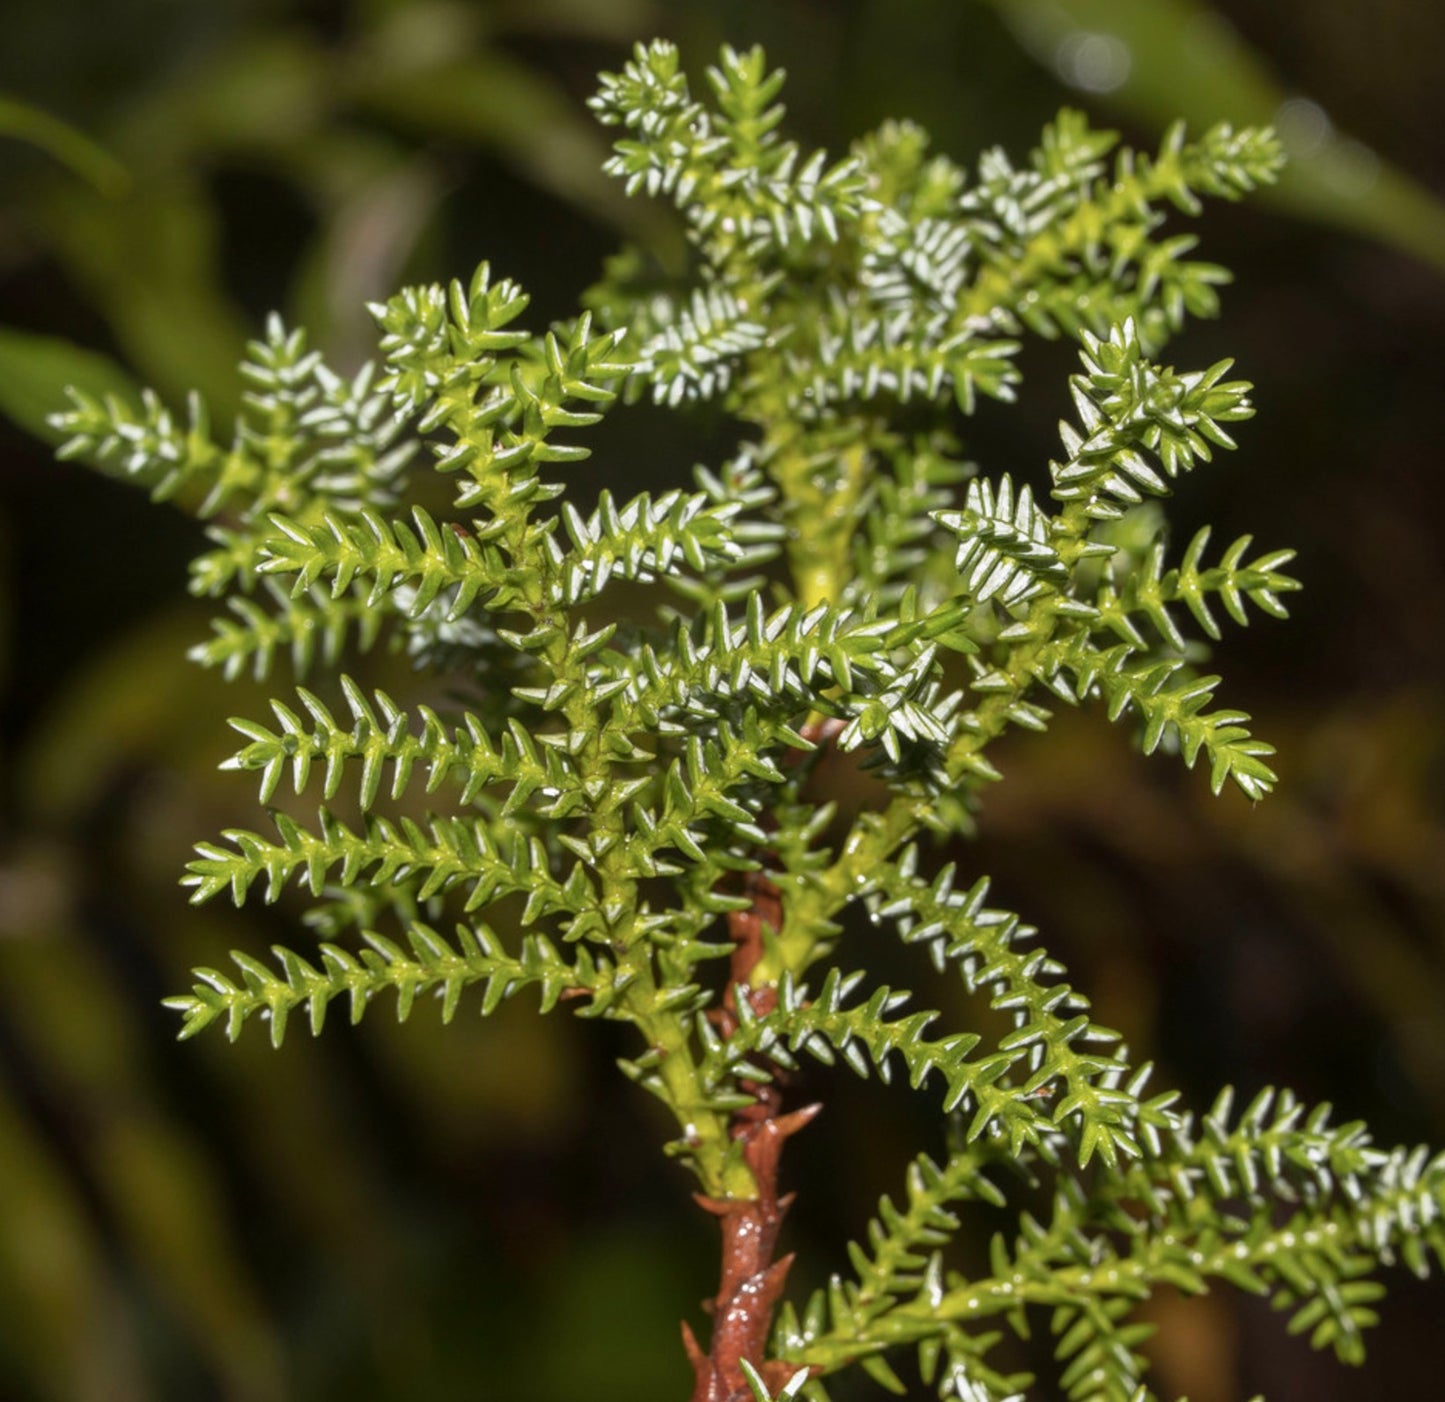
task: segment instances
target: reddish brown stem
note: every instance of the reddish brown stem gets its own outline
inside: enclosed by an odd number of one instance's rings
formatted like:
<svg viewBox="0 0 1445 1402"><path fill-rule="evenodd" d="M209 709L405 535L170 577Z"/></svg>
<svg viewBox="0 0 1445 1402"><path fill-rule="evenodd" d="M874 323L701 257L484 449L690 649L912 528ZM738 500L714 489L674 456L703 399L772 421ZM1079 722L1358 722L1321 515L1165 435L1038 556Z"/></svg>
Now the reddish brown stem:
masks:
<svg viewBox="0 0 1445 1402"><path fill-rule="evenodd" d="M734 1113L730 1127L758 1188L753 1199L719 1199L698 1195L699 1204L719 1219L722 1235L722 1264L719 1291L707 1306L714 1319L709 1349L704 1352L686 1321L682 1326L684 1345L696 1376L691 1402L748 1402L752 1395L740 1365L746 1360L773 1391L785 1384L795 1369L787 1363L764 1360L774 1312L794 1257L775 1257L777 1238L793 1196L778 1194L778 1167L783 1143L816 1116L822 1106L813 1104L787 1114L781 1113L781 1093L775 1081L741 1083L754 1102ZM764 1016L776 1006L777 992L773 986L751 987L751 974L763 955L764 925L778 931L782 924L781 897L777 886L762 872L749 873L744 889L750 907L729 914L729 932L733 942L727 991L713 1018L725 1038L738 1027L738 996L747 997L753 1011ZM823 719L803 729L808 739L825 744L835 736L841 724Z"/></svg>
<svg viewBox="0 0 1445 1402"><path fill-rule="evenodd" d="M682 1325L684 1344L696 1374L692 1402L744 1402L752 1396L740 1366L743 1361L751 1363L771 1389L780 1387L794 1370L789 1364L763 1361L773 1314L794 1257L775 1257L777 1237L792 1197L777 1195L778 1160L783 1142L812 1119L822 1107L811 1105L794 1112L754 1121L742 1129L743 1154L758 1183L758 1197L750 1200L723 1200L697 1195L698 1204L718 1217L722 1233L722 1269L719 1289L712 1303L713 1325L709 1351L705 1355L687 1323Z"/></svg>

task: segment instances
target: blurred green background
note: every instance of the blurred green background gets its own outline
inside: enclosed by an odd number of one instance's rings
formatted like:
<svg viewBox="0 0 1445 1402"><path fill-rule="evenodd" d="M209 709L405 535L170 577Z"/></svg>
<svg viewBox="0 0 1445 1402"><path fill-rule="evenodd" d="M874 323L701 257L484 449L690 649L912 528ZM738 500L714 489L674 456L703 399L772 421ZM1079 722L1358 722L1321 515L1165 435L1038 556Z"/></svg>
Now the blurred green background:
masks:
<svg viewBox="0 0 1445 1402"><path fill-rule="evenodd" d="M234 401L239 350L273 307L309 327L334 364L354 368L372 345L363 303L410 279L466 273L483 256L534 293L533 325L566 313L622 238L675 246L678 231L660 211L624 201L598 172L606 141L582 108L598 68L616 68L635 39L670 35L696 74L722 41L762 44L785 67L793 133L836 151L887 116L915 117L958 159L1000 142L1020 156L1063 101L1149 145L1170 119L1278 121L1296 162L1279 192L1204 216L1203 255L1236 271L1222 322L1196 325L1171 351L1182 366L1234 354L1261 407L1235 454L1186 483L1179 520L1300 548L1294 619L1233 634L1219 650L1226 691L1280 747L1281 791L1255 810L1164 761L1145 762L1095 713L1012 743L966 871L993 873L995 898L1040 926L1106 1021L1201 1105L1220 1083L1287 1084L1396 1140L1445 1142L1445 610L1439 449L1445 282L1445 120L1445 6L1349 0L970 0L496 0L8 0L0 80L0 1398L122 1402L162 1399L662 1399L686 1394L676 1321L714 1288L715 1242L679 1171L660 1160L661 1122L612 1069L610 1030L512 1006L490 1023L331 1026L321 1041L205 1038L179 1049L159 999L232 946L264 950L288 915L187 908L175 883L192 841L254 816L252 787L214 770L232 746L222 716L262 713L262 688L223 685L182 658L208 625L183 583L200 531L179 515L51 457L36 435L64 380L150 383L173 401L199 386L220 418ZM1396 1277L1370 1364L1349 1374L1312 1355L1257 1301L1157 1301L1159 1389L1205 1402L1253 1393L1325 1399L1437 1395L1441 1293ZM841 1074L807 1084L830 1108L791 1153L799 1290L822 1279L917 1148L942 1149L935 1115ZM1037 473L1055 448L1072 350L1031 345L1020 410L991 405L970 426L969 452L988 470ZM718 425L671 425L630 413L579 478L682 483L693 460L719 451Z"/></svg>

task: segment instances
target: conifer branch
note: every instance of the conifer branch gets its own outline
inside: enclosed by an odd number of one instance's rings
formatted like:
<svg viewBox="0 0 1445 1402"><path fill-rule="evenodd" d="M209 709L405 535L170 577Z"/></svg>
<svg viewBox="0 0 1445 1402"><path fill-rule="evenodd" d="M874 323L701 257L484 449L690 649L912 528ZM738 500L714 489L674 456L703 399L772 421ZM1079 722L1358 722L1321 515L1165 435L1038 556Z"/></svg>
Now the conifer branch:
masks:
<svg viewBox="0 0 1445 1402"><path fill-rule="evenodd" d="M728 527L736 506L710 507L704 495L670 492L655 500L647 492L618 508L605 490L596 511L586 519L567 504L562 517L573 548L565 554L550 531L539 535L547 569L510 562L497 543L497 526L442 527L419 505L411 511L415 529L400 521L388 523L370 510L350 519L329 513L311 528L275 513L269 518L276 531L261 547L258 569L265 575L294 575L293 592L298 594L326 578L335 597L357 580L369 583L369 601L376 604L392 590L406 588L409 611L414 617L442 599L448 622L462 617L477 603L495 613L525 607L540 595L545 604L571 607L596 597L611 578L652 581L679 559L699 570L730 561L741 551L732 546Z"/></svg>
<svg viewBox="0 0 1445 1402"><path fill-rule="evenodd" d="M1015 490L1011 479L1004 475L996 485L980 478L969 483L963 512L940 511L933 518L960 538L955 561L961 583L977 604L997 597L1005 607L1016 605L1067 580L1068 574L1049 540L1051 521L1034 503L1029 486Z"/></svg>
<svg viewBox="0 0 1445 1402"><path fill-rule="evenodd" d="M227 473L225 453L210 440L208 415L198 394L188 400L188 423L183 428L153 391L144 390L139 410L112 397L102 401L74 389L69 391L72 408L56 417L55 428L69 435L58 450L60 458L83 460L98 468L127 477L158 500L166 500L188 489L207 492L198 514L214 514L247 475L243 469Z"/></svg>
<svg viewBox="0 0 1445 1402"><path fill-rule="evenodd" d="M1145 495L1167 495L1169 480L1211 458L1211 445L1233 449L1234 442L1222 425L1253 416L1246 381L1222 381L1232 362L1222 361L1204 371L1181 373L1149 363L1134 321L1125 321L1104 339L1084 333L1083 374L1071 378L1071 389L1083 431L1060 425L1069 460L1051 464L1056 499L1083 502L1088 515L1104 521L1119 516L1121 508L1136 505Z"/></svg>
<svg viewBox="0 0 1445 1402"><path fill-rule="evenodd" d="M1408 1252L1411 1268L1424 1275L1431 1255L1445 1265L1445 1158L1417 1150L1374 1151L1360 1125L1328 1127L1329 1106L1304 1114L1293 1098L1264 1092L1231 1128L1229 1094L1222 1095L1197 1138L1187 1120L1160 1142L1159 1151L1110 1170L1088 1191L1075 1179L1063 1180L1048 1223L1023 1215L1021 1234L1011 1249L1001 1237L992 1242L989 1276L973 1280L935 1275L910 1300L875 1314L863 1331L853 1321L827 1328L818 1309L802 1324L793 1316L783 1356L828 1371L844 1340L889 1348L940 1334L949 1323L1003 1316L1020 1331L1024 1303L1053 1306L1066 1387L1081 1398L1137 1379L1140 1363L1131 1346L1142 1338L1123 1321L1161 1283L1200 1294L1214 1278L1258 1294L1275 1293L1276 1307L1294 1310L1291 1327L1348 1361L1357 1361L1381 1288L1367 1276L1397 1249ZM1135 1360L1122 1371L1108 1340L1112 1335ZM1308 1205L1281 1221L1274 1204L1298 1204L1302 1192ZM1242 1196L1249 1215L1225 1215L1218 1209ZM1215 1211L1201 1211L1206 1198L1215 1201ZM1113 1204L1100 1220L1100 1202Z"/></svg>
<svg viewBox="0 0 1445 1402"><path fill-rule="evenodd" d="M225 452L212 439L209 415L199 395L190 396L184 428L153 392L144 392L139 412L115 399L101 401L72 390L72 408L53 417L54 427L69 436L58 453L128 477L159 500L180 498L204 518L226 512L252 522L275 510L293 511L318 498L339 507L384 506L394 500L414 452L404 436L406 418L393 413L385 396L372 390L373 367L367 365L349 382L328 369L317 352L307 350L304 331L287 329L277 316L270 317L264 338L251 343L239 370L246 387L231 449ZM196 592L219 592L229 574L210 584L221 562L197 563L206 584Z"/></svg>
<svg viewBox="0 0 1445 1402"><path fill-rule="evenodd" d="M498 817L507 817L545 786L556 800L539 816L564 817L585 798L564 752L552 745L540 745L514 717L499 741L493 738L477 715L464 712L460 725L449 729L431 708L419 705L420 732L410 731L410 717L384 692L376 692L373 704L351 678L342 675L341 684L353 720L350 729L339 726L329 709L311 692L298 688L297 696L310 719L309 727L294 710L273 699L271 706L281 729L273 731L252 721L234 718L228 723L250 742L221 766L228 769L261 770L260 802L269 803L289 767L293 792L302 794L315 767L323 769L322 792L327 802L337 797L347 763L360 760L358 795L363 810L371 810L380 794L385 767L391 766L390 798L401 797L418 765L426 772L426 793L434 793L448 778L461 780L460 805L471 805L487 786L507 782L511 791Z"/></svg>
<svg viewBox="0 0 1445 1402"><path fill-rule="evenodd" d="M330 1001L343 996L350 1001L350 1022L358 1024L373 998L383 992L395 992L397 1019L406 1022L419 995L434 992L441 1002L441 1021L450 1023L467 988L484 984L480 1010L484 1016L527 986L538 986L541 1012L550 1011L565 994L591 994L590 1012L597 1012L599 995L613 993L608 966L581 947L572 962L563 958L544 934L527 935L516 957L507 953L496 935L486 925L458 925L454 946L424 924L416 923L407 930L410 953L373 931L364 933L365 947L355 955L330 942L320 945L321 968L280 945L273 950L281 971L280 977L249 955L233 952L231 958L241 972L241 984L213 969L196 969L197 982L190 995L166 1000L166 1005L183 1016L181 1039L192 1037L217 1020L224 1021L228 1037L234 1041L248 1018L258 1015L270 1022L272 1045L281 1046L291 1012L305 1008L312 1035L320 1035Z"/></svg>
<svg viewBox="0 0 1445 1402"><path fill-rule="evenodd" d="M714 286L695 291L689 304L665 312L666 321L642 346L634 373L650 381L655 402L676 406L681 403L712 398L728 389L747 353L768 345L768 328L754 319L746 302L722 287Z"/></svg>
<svg viewBox="0 0 1445 1402"><path fill-rule="evenodd" d="M1230 710L1204 711L1220 678L1216 676L1191 677L1180 659L1132 661L1133 649L1125 643L1102 653L1077 644L1061 654L1060 663L1074 674L1080 698L1097 691L1103 694L1111 721L1133 709L1144 721L1142 749L1150 754L1168 737L1176 741L1185 763L1191 768L1202 750L1209 758L1211 787L1217 794L1229 778L1249 797L1256 800L1271 791L1278 778L1262 757L1275 753L1273 746L1253 738L1243 723L1251 719L1245 712Z"/></svg>
<svg viewBox="0 0 1445 1402"><path fill-rule="evenodd" d="M228 681L241 674L249 665L256 680L266 679L278 653L288 656L295 675L305 677L319 662L329 668L338 664L348 643L363 652L375 644L387 616L385 609L355 590L341 597L331 597L318 588L307 591L303 598L290 597L270 581L264 581L274 610L270 612L255 600L239 594L226 602L235 619L219 618L212 621L213 637L189 650L187 657L205 667L220 667Z"/></svg>
<svg viewBox="0 0 1445 1402"><path fill-rule="evenodd" d="M754 1058L761 1057L789 1066L801 1050L830 1066L839 1055L859 1076L867 1076L871 1064L885 1082L891 1079L891 1057L903 1062L911 1087L920 1088L936 1073L943 1083L942 1108L948 1112L966 1104L976 1107L966 1135L970 1141L988 1133L1006 1141L1015 1155L1054 1137L1052 1118L1036 1108L1038 1098L1032 1091L998 1083L1013 1066L1028 1056L1027 1048L1015 1044L973 1061L967 1056L982 1040L974 1033L960 1033L929 1040L923 1035L938 1015L928 1011L890 1020L888 1015L911 997L885 987L876 989L865 1003L845 1005L862 976L845 977L832 969L814 998L786 977L778 989L776 1006L760 1017L740 1006L738 1026L724 1042L711 1037L701 1023L698 1030L709 1050L702 1067L705 1083L716 1086L740 1075L763 1082L770 1073ZM1096 1134L1080 1145L1084 1162L1096 1150L1110 1157L1121 1140Z"/></svg>
<svg viewBox="0 0 1445 1402"><path fill-rule="evenodd" d="M1251 557L1247 535L1206 566L1207 526L1171 567L1162 499L1253 411L1246 382L1161 365L1158 351L1189 315L1213 315L1225 275L1166 220L1274 179L1280 154L1270 133L1222 128L1139 156L1066 111L1024 164L990 152L971 178L908 123L889 123L835 162L781 137L780 75L755 51L725 50L696 97L670 44L655 42L604 81L592 107L620 138L607 168L632 191L666 196L682 211L694 253L690 268L655 274L639 255L613 260L585 315L537 333L522 326L527 294L483 264L469 281L409 288L377 307L381 362L344 381L277 320L248 352L242 408L225 448L196 400L183 422L150 395L138 407L74 397L64 450L214 519L190 588L229 607L193 657L264 678L279 658L338 677L272 701L268 721L232 720L243 742L223 767L255 775L265 805L285 786L361 810L351 826L324 807L314 828L276 811L274 839L239 826L198 847L184 879L194 901L305 889L317 953L233 954L237 973L203 969L175 1009L184 1035L266 1019L278 1046L295 1015L319 1032L333 1000L348 999L353 1020L389 989L404 1020L426 992L448 1020L471 993L484 1014L521 989L632 1028L623 1072L668 1107L671 1143L720 1227L721 1267L706 1347L684 1326L696 1402L826 1396L826 1376L854 1363L897 1392L900 1348L944 1397L1010 1399L1033 1381L998 1361L1003 1329L1024 1333L1029 1309L1048 1308L1060 1385L1071 1398L1146 1399L1139 1303L1164 1284L1194 1294L1220 1281L1272 1296L1296 1330L1353 1361L1374 1318L1376 1267L1397 1257L1420 1274L1445 1253L1445 1160L1422 1150L1375 1150L1365 1129L1267 1092L1235 1120L1228 1095L1197 1126L1169 1091L1157 1094L1030 927L924 856L918 835L963 836L997 771L991 749L1011 729L1045 729L1055 706L1100 697L1111 719L1138 717L1146 752L1166 745L1258 798L1276 781L1242 711L1207 709L1219 678L1194 676L1184 622L1217 641L1219 617L1284 616L1290 550ZM850 1265L800 1310L787 1304L782 1147L818 1110L789 1103L801 1054L887 1079L896 1067L962 1115L954 1153L915 1158L897 1206L885 1197ZM717 467L697 467L693 486L581 504L544 473L587 456L587 433L621 393L673 411L707 399L744 430ZM1077 338L1082 357L1048 506L1019 470L984 476L958 458L950 418L1013 393L1023 332ZM843 938L852 902L1013 1023L1000 1037L911 1011ZM970 1201L1016 1215L971 1274L945 1268L943 1253ZM362 681L355 656L385 641L427 676L412 704ZM471 920L445 940L433 926L518 896L520 932L506 940ZM852 754L882 793L877 804L822 785ZM425 459L455 483L453 520L413 478ZM1037 1216L1018 1208L1003 1160L1048 1194ZM414 817L419 788L437 811Z"/></svg>
<svg viewBox="0 0 1445 1402"><path fill-rule="evenodd" d="M979 394L1008 402L1020 377L1010 360L1020 347L1016 341L980 336L976 327L948 332L941 317L921 324L906 315L861 316L853 306L837 301L830 303L817 322L815 343L782 346L785 377L780 384L770 376L770 391L779 393L789 414L811 420L823 416L831 405L864 404L882 398L902 404L950 395L965 414L974 412Z"/></svg>
<svg viewBox="0 0 1445 1402"><path fill-rule="evenodd" d="M1154 351L1182 326L1185 314L1212 316L1218 309L1215 287L1229 276L1215 265L1181 260L1193 241L1158 242L1151 237L1164 220L1158 206L1163 200L1189 215L1201 211L1200 195L1235 199L1278 178L1284 158L1273 132L1220 124L1190 143L1182 123L1171 127L1154 157L1125 150L1117 154L1111 171L1105 159L1116 143L1114 133L1091 131L1083 114L1066 110L1046 131L1028 169L1018 170L1001 149L988 152L980 161L977 183L961 198L968 229L984 265L954 311L955 322L1006 315L1042 335L1103 336L1131 315Z"/></svg>
<svg viewBox="0 0 1445 1402"><path fill-rule="evenodd" d="M831 1319L835 1328L866 1340L870 1322L897 1301L917 1295L941 1270L940 1248L949 1241L961 1222L949 1204L976 1199L1001 1208L1007 1200L981 1171L981 1157L974 1146L953 1155L941 1168L924 1154L910 1163L905 1180L907 1203L901 1211L886 1196L879 1203L879 1214L867 1227L867 1247L850 1242L849 1254L858 1278L853 1282L834 1276L826 1289L813 1294L801 1318L789 1303L780 1313L775 1335L775 1349L786 1358L824 1330L824 1321ZM893 1392L904 1386L881 1351L860 1353L859 1362L872 1377ZM925 1364L921 1369L927 1378L931 1370Z"/></svg>
<svg viewBox="0 0 1445 1402"><path fill-rule="evenodd" d="M553 913L578 913L592 903L592 890L579 866L564 884L551 875L549 856L538 839L516 840L503 849L485 823L435 817L424 827L408 817L395 822L372 814L361 832L354 832L324 808L314 834L280 811L271 815L281 841L277 844L247 830L233 829L222 834L229 847L210 842L197 845L198 857L188 864L184 884L193 888L191 899L197 905L228 889L238 905L258 878L266 878L265 901L274 902L293 876L301 875L313 896L321 895L328 872L337 867L343 886L364 878L373 885L384 885L415 874L423 877L417 900L464 885L468 888L466 910L474 910L503 894L527 894L523 924Z"/></svg>
<svg viewBox="0 0 1445 1402"><path fill-rule="evenodd" d="M1247 600L1272 617L1287 618L1287 610L1279 596L1300 588L1299 582L1280 569L1295 557L1293 550L1276 550L1245 564L1244 557L1252 542L1252 536L1241 536L1230 545L1216 566L1200 569L1212 528L1204 526L1194 535L1177 568L1165 569L1165 542L1157 541L1146 557L1119 582L1107 575L1095 601L1099 628L1107 627L1125 642L1142 651L1147 645L1137 623L1146 619L1169 646L1182 650L1186 640L1168 606L1182 603L1206 636L1216 641L1222 636L1207 596L1215 593L1231 619L1243 627L1248 625Z"/></svg>
<svg viewBox="0 0 1445 1402"><path fill-rule="evenodd" d="M627 363L610 359L624 333L592 334L585 314L563 334L551 333L537 342L525 332L505 330L526 308L527 296L509 280L494 283L484 262L468 285L414 287L371 309L383 331L381 347L388 368L379 385L407 413L416 414L421 433L446 428L453 442L434 445L439 472L465 472L469 480L458 489L457 505L516 520L519 529L533 505L557 493L536 476L536 466L550 462L575 462L588 456L585 447L552 442L552 431L589 426L616 395L607 385L628 373Z"/></svg>
<svg viewBox="0 0 1445 1402"><path fill-rule="evenodd" d="M626 129L605 169L624 180L629 193L666 194L683 209L714 266L838 239L840 228L858 217L865 183L854 159L828 165L826 154L817 151L804 161L796 144L778 140L772 130L783 113L768 107L782 80L781 73L768 73L761 48L741 54L727 47L708 76L719 106L717 114L692 97L674 46L661 41L635 47L633 59L620 74L603 74L600 90L590 103L602 124Z"/></svg>
<svg viewBox="0 0 1445 1402"><path fill-rule="evenodd" d="M926 944L937 967L956 963L970 992L983 988L992 994L990 1006L1011 1015L1016 1029L1000 1042L1000 1052L1016 1055L1029 1073L1020 1090L1024 1096L1048 1096L1057 1125L1076 1121L1081 1163L1098 1151L1113 1167L1121 1157L1137 1157L1177 1124L1170 1093L1142 1103L1134 1091L1148 1079L1149 1067L1131 1073L1121 1049L1103 1053L1119 1040L1117 1033L1093 1023L1087 1014L1089 1001L1060 979L1064 968L1042 950L1024 951L1018 947L1038 933L1008 913L983 907L989 883L982 879L966 892L954 890L955 869L946 865L930 883L915 876L918 848L910 846L896 865L884 864L866 901L875 920L894 920L905 942ZM1099 1050L1081 1051L1080 1043Z"/></svg>

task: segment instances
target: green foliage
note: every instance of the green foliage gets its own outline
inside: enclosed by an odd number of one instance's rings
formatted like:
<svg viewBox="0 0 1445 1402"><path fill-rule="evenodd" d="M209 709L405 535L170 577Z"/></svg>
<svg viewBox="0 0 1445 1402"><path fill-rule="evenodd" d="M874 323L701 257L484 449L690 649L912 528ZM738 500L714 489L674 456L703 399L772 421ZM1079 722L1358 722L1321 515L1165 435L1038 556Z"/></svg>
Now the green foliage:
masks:
<svg viewBox="0 0 1445 1402"><path fill-rule="evenodd" d="M1399 1254L1420 1275L1445 1251L1438 1201L1445 1186L1445 1157L1418 1150L1379 1151L1360 1124L1330 1127L1328 1105L1307 1113L1289 1094L1266 1090L1231 1124L1232 1095L1226 1090L1197 1129L1186 1116L1129 1165L1086 1181L1065 1167L1053 1171L1053 1198L1044 1215L1022 1214L1017 1237L994 1236L986 1273L972 1278L944 1270L936 1250L889 1292L898 1303L879 1307L867 1288L889 1258L908 1252L927 1224L929 1246L953 1229L947 1202L969 1194L968 1160L952 1171L929 1167L911 1177L909 1210L903 1215L886 1202L870 1234L871 1254L855 1248L859 1284L838 1283L815 1297L802 1316L787 1314L779 1330L782 1349L788 1359L824 1366L858 1352L860 1344L919 1344L926 1375L946 1355L946 1368L982 1398L1014 1392L1018 1379L1000 1380L980 1359L1003 1335L976 1333L961 1350L947 1336L943 1324L998 1320L1026 1337L1028 1305L1049 1307L1064 1389L1073 1398L1133 1398L1144 1359L1134 1351L1149 1329L1124 1323L1133 1307L1162 1284L1196 1295L1220 1281L1265 1297L1291 1315L1289 1326L1347 1362L1358 1362L1382 1287L1369 1276Z"/></svg>
<svg viewBox="0 0 1445 1402"><path fill-rule="evenodd" d="M1221 128L1138 155L1066 111L1022 168L993 151L970 177L906 124L888 124L837 161L779 138L779 85L760 52L725 52L696 99L674 49L658 42L604 82L593 108L619 135L609 172L679 209L695 255L689 274L667 280L639 254L617 259L583 315L541 333L524 328L527 295L483 265L468 283L407 289L378 307L381 365L344 380L276 322L251 349L231 446L216 443L198 397L183 422L162 404L74 395L64 448L213 520L191 588L229 603L197 661L265 677L283 654L315 687L272 702L273 722L232 719L245 744L224 766L257 774L275 838L240 827L198 847L185 879L194 901L298 898L320 953L233 954L240 980L208 968L174 1007L185 1035L265 1017L279 1046L295 1012L319 1033L331 999L345 996L354 1022L388 989L403 1020L429 991L446 1019L535 987L542 1005L628 1023L637 1043L623 1070L668 1106L678 1155L708 1201L759 1202L768 1191L737 1123L800 1056L906 1078L958 1117L950 1153L912 1164L902 1208L885 1199L846 1277L779 1317L769 1356L741 1360L752 1390L825 1398L828 1375L857 1361L886 1388L904 1351L943 1397L1006 1398L1028 1381L989 1359L1005 1328L1026 1336L1030 1306L1048 1309L1062 1387L1074 1398L1139 1398L1146 1361L1136 1306L1163 1285L1197 1294L1219 1281L1270 1296L1296 1330L1354 1362L1379 1291L1372 1273L1397 1255L1419 1274L1444 1251L1445 1159L1373 1148L1367 1132L1268 1092L1233 1120L1228 1092L1198 1124L1128 1054L1031 929L929 855L919 837L964 835L996 770L987 751L1007 731L1046 727L1052 704L1101 699L1110 718L1137 717L1144 751L1172 749L1258 800L1276 781L1242 711L1206 709L1219 681L1196 666L1221 629L1208 597L1243 625L1246 602L1282 617L1289 550L1246 561L1247 535L1206 568L1207 528L1171 568L1161 500L1253 411L1228 362L1180 373L1157 358L1188 315L1212 315L1223 271L1185 258L1193 237L1162 233L1168 217L1273 180L1280 157L1269 133ZM586 431L624 399L675 407L713 399L741 430L735 455L684 490L589 498ZM959 458L958 437L982 398L1009 401L1025 332L1080 341L1062 460L1035 474L986 476ZM841 932L850 905L960 981L978 1021L958 1027L871 978L867 948ZM983 1262L952 1261L959 1203L1016 1213ZM885 794L880 805L823 803L811 781L851 751ZM354 679L373 645L404 651L417 662L416 696L397 700ZM775 897L752 962L739 966L737 926L763 909ZM292 809L315 794L324 805L313 825Z"/></svg>

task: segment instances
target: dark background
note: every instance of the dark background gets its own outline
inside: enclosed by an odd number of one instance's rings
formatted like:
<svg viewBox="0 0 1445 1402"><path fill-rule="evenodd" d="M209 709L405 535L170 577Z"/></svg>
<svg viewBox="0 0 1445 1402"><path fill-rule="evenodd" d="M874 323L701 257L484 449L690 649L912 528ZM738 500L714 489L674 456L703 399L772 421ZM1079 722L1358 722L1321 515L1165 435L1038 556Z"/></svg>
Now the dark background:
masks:
<svg viewBox="0 0 1445 1402"><path fill-rule="evenodd" d="M1224 692L1279 749L1280 792L1256 808L1164 760L1142 761L1096 711L1011 742L966 871L994 875L993 898L1039 925L1108 1023L1203 1108L1219 1085L1285 1084L1372 1123L1383 1142L1445 1141L1445 874L1439 336L1445 325L1445 214L1427 191L1445 183L1445 6L1344 1L1036 3L570 0L472 4L10 0L0 90L86 131L125 167L69 169L25 140L0 138L0 326L99 350L175 403L197 385L224 422L241 345L279 307L344 367L370 351L363 303L410 279L465 274L483 256L534 293L530 325L567 313L619 240L676 238L659 211L625 203L597 171L607 144L582 107L598 69L619 67L634 40L668 34L696 76L722 41L761 42L786 69L792 134L836 151L887 116L913 116L958 160L999 142L1021 157L1063 101L1149 146L1170 118L1281 120L1299 158L1283 190L1200 220L1204 255L1235 270L1221 322L1195 325L1170 350L1181 367L1234 355L1260 406L1236 452L1187 482L1177 520L1300 550L1290 623L1258 622L1219 647ZM33 434L56 383L29 343L0 338L0 614L0 1397L82 1399L679 1398L687 1385L675 1322L713 1288L714 1233L656 1151L665 1127L609 1064L629 1048L603 1029L509 1005L491 1022L336 1025L273 1054L261 1036L176 1045L158 999L185 986L188 967L290 936L286 913L187 908L174 883L193 840L254 817L254 791L214 768L232 746L221 716L263 714L264 688L223 685L183 661L208 618L183 592L198 527L126 489L55 461ZM1164 1395L1385 1398L1438 1389L1440 1293L1396 1274L1370 1364L1349 1373L1290 1338L1266 1305L1220 1297L1155 1303L1157 1386ZM943 1147L936 1115L842 1074L809 1081L828 1113L794 1145L796 1295L832 1270L913 1151ZM1020 409L988 406L970 426L969 451L989 471L1037 473L1056 448L1071 349L1032 345ZM717 446L716 425L680 426L637 412L580 475L674 483Z"/></svg>

